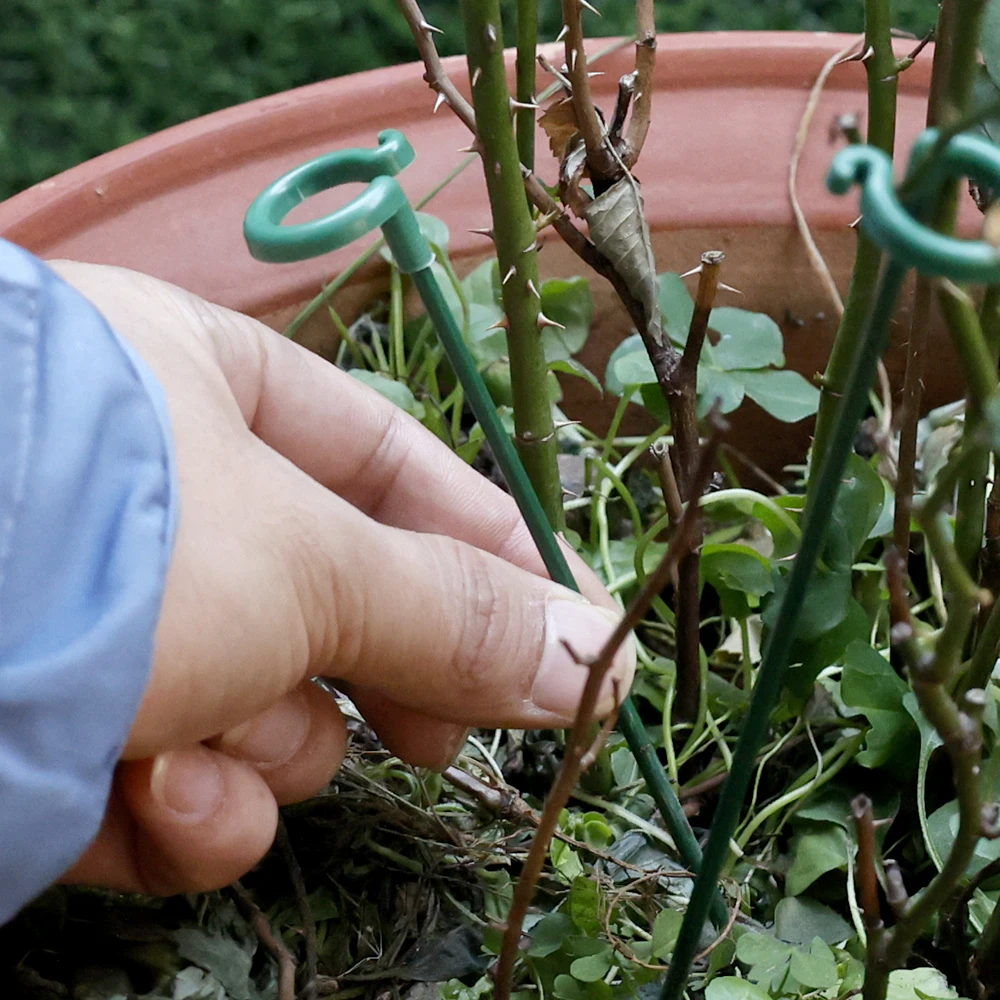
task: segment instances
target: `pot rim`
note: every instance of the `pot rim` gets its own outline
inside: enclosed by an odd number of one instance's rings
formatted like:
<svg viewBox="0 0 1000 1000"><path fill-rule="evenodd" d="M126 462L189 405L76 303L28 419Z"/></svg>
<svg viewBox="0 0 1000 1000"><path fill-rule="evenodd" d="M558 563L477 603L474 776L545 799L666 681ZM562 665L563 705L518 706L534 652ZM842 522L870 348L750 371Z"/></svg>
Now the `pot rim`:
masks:
<svg viewBox="0 0 1000 1000"><path fill-rule="evenodd" d="M329 133L330 123L325 113L332 103L344 112L335 125L340 132L370 124L372 108L382 103L391 89L400 111L415 110L426 116L429 99L421 62L411 62L322 81L229 107L170 127L100 155L37 184L0 203L0 232L15 240L19 227L70 198L75 229L118 205L127 205L153 193L166 194L216 170L227 162L231 145L253 150L250 160L264 158L279 148L305 143ZM857 36L832 32L718 31L658 35L659 54L654 79L659 90L738 88L751 83L756 87L810 87L823 64ZM900 78L900 92L926 92L930 82L930 57L915 62ZM601 60L609 80L631 69L632 49L627 45ZM445 71L459 76L459 88L468 92L463 55L444 58ZM826 89L856 89L845 74L833 73ZM162 171L146 171L145 166L153 159L170 170L171 182L162 184ZM561 55L563 46L550 43L539 48L554 59ZM62 235L57 219L50 219L46 228L53 241ZM588 39L588 49L595 51L609 44L609 38ZM231 141L225 148L215 142L219 133L227 133ZM513 72L514 51L506 50L509 71ZM904 52L910 43L901 39L897 44ZM720 64L726 71L713 77Z"/></svg>

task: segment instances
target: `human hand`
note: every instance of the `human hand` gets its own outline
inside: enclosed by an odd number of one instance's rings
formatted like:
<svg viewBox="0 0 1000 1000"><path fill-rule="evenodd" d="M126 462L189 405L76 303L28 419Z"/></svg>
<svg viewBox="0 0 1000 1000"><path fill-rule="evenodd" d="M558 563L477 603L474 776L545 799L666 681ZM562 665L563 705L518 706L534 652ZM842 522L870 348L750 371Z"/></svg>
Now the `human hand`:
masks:
<svg viewBox="0 0 1000 1000"><path fill-rule="evenodd" d="M278 806L320 792L340 765L346 749L346 726L333 699L308 678L327 675L348 692L387 747L411 764L445 767L463 745L467 726L554 727L570 725L587 675L561 642L584 656L598 652L620 616L616 605L581 559L567 551L573 573L592 604L549 580L512 499L469 468L422 426L361 383L256 322L155 279L118 268L57 261L54 268L92 302L150 365L165 389L177 453L181 508L149 682L117 773L99 838L63 879L155 894L205 890L227 884L253 866L274 840ZM597 708L605 715L631 682L636 657L631 641L619 652Z"/></svg>

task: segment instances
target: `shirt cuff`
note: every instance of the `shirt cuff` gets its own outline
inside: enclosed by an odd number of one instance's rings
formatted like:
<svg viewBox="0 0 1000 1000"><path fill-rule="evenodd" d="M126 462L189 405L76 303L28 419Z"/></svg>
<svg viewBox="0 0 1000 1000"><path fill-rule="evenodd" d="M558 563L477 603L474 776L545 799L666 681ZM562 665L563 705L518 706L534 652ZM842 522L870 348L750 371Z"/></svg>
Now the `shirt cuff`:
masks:
<svg viewBox="0 0 1000 1000"><path fill-rule="evenodd" d="M36 257L0 239L0 924L75 863L96 835L103 817L113 774L147 682L177 517L178 489L166 401L155 376L91 305Z"/></svg>

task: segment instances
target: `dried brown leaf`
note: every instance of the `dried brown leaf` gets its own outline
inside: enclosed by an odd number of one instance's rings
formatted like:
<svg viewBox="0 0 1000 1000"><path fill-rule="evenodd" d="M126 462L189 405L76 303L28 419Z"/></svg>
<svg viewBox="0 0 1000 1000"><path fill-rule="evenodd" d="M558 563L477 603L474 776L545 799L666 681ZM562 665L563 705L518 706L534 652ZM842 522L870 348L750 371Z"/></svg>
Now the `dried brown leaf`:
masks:
<svg viewBox="0 0 1000 1000"><path fill-rule="evenodd" d="M569 206L578 217L585 218L587 209L593 199L580 186L586 169L587 153L585 144L579 136L569 148L560 166L559 186L560 196L563 203Z"/></svg>
<svg viewBox="0 0 1000 1000"><path fill-rule="evenodd" d="M663 337L658 304L658 284L650 234L639 187L631 176L626 175L592 201L585 211L592 241L612 263L634 296L642 303L648 322L649 333L657 343L662 343Z"/></svg>
<svg viewBox="0 0 1000 1000"><path fill-rule="evenodd" d="M558 161L562 162L570 142L579 131L575 108L571 97L565 97L557 100L548 106L537 122L547 135L551 152Z"/></svg>

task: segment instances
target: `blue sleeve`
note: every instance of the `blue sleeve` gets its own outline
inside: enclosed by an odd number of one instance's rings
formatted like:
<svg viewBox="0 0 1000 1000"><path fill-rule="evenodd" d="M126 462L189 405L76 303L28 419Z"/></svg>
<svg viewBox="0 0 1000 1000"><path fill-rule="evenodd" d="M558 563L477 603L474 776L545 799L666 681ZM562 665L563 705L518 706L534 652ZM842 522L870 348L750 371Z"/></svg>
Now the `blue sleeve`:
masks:
<svg viewBox="0 0 1000 1000"><path fill-rule="evenodd" d="M166 404L156 379L135 353L116 335L95 308L31 254L0 239L0 925L74 863L99 830L114 771L147 681L176 519L177 488Z"/></svg>

